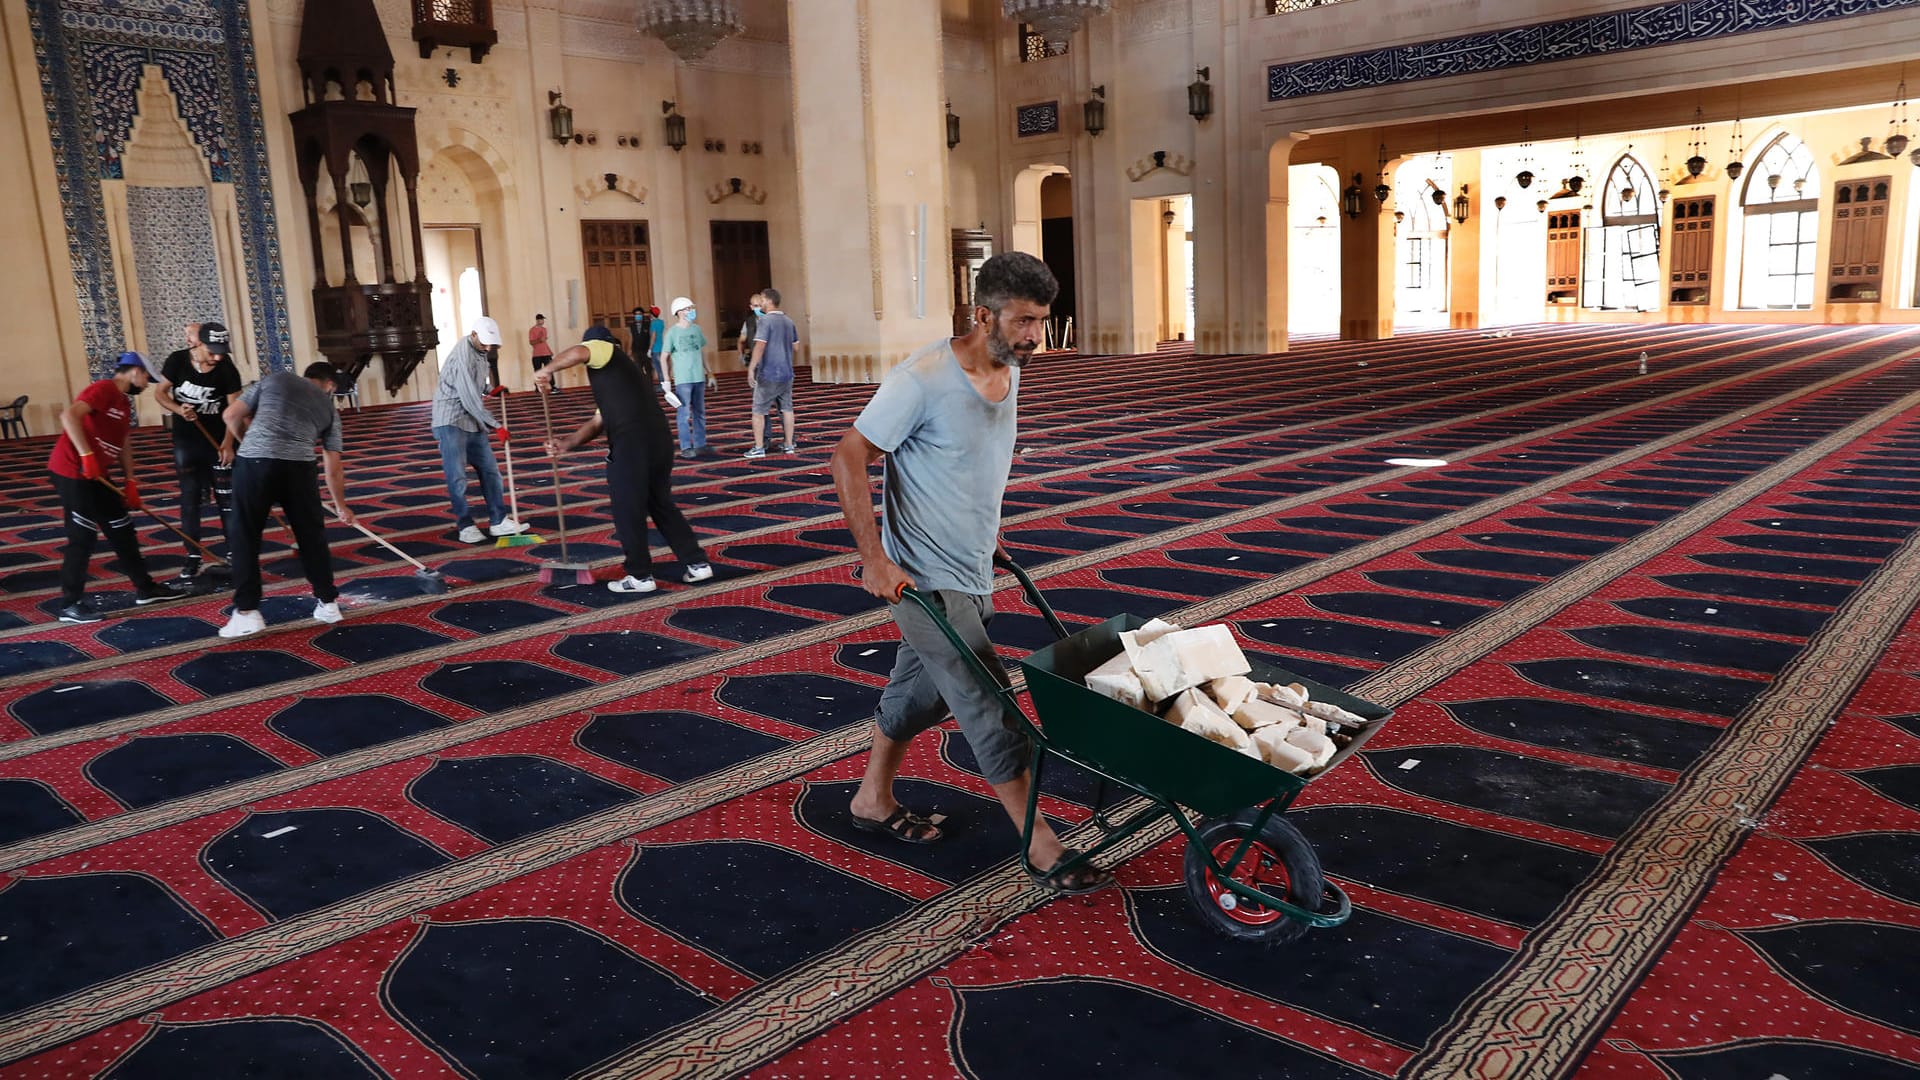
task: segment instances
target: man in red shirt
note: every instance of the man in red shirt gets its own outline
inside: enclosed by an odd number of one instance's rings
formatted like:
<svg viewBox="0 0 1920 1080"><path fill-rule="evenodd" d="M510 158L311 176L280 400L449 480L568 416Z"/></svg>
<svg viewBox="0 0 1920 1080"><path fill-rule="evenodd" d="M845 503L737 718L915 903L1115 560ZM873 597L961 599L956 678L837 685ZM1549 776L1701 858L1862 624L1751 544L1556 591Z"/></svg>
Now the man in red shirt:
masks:
<svg viewBox="0 0 1920 1080"><path fill-rule="evenodd" d="M134 461L127 437L133 414L132 396L145 391L151 375L138 353L122 353L112 377L91 383L60 415L61 433L56 441L48 465L62 503L67 534L61 573L61 606L58 615L62 622L93 623L102 618L85 606L84 595L90 558L100 532L104 530L136 590L135 603L142 606L186 595L170 585L156 582L146 570L130 511L144 508L134 476ZM110 485L108 459L117 459L124 481L119 491Z"/></svg>

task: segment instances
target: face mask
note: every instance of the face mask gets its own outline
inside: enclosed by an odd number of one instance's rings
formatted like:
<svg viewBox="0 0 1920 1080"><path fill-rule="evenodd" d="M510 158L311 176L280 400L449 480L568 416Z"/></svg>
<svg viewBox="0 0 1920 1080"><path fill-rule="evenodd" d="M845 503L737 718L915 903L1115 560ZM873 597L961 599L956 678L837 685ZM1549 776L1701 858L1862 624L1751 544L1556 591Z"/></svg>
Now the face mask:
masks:
<svg viewBox="0 0 1920 1080"><path fill-rule="evenodd" d="M751 306L752 313L760 314L764 311L762 305L756 304Z"/></svg>
<svg viewBox="0 0 1920 1080"><path fill-rule="evenodd" d="M697 322L697 312L692 309L687 309L682 313L687 322L692 323Z"/></svg>

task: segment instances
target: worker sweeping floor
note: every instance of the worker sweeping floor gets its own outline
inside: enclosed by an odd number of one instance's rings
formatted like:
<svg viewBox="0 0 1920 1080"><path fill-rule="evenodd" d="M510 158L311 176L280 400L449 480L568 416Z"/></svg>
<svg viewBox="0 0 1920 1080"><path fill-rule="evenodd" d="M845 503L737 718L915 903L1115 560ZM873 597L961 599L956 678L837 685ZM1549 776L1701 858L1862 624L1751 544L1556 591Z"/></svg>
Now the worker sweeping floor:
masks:
<svg viewBox="0 0 1920 1080"><path fill-rule="evenodd" d="M1121 613L1229 625L1249 655L1398 711L1350 763L1315 783L1288 813L1353 903L1352 918L1275 950L1248 950L1201 925L1180 885L1185 842L1163 829L1140 834L1116 859L1120 888L1052 902L1008 856L1007 820L957 730L920 740L896 789L917 808L941 811L946 835L930 845L854 829L845 815L898 635L849 571L855 565L820 456L676 469L676 491L718 569L713 581L637 597L541 583L542 546L478 553L403 522L413 506L445 499L421 469L416 406L348 415L348 458L415 423L411 447L369 457L369 524L458 585L449 595L370 600L337 626L272 623L264 636L222 644L216 599L186 599L91 626L55 626L33 578L0 580L14 628L0 631L0 1076L218 1075L237 1064L326 1075L1912 1076L1920 1042L1904 973L1920 963L1920 336L1888 327L1523 327L1513 338L1441 333L1381 343L1317 343L1280 356L1039 358L1023 373L1024 416L1002 532L1075 627ZM582 460L562 478L573 552L609 575L615 551ZM1094 835L1085 773L1051 770L1040 807L1070 844ZM1050 631L1006 581L989 632L1014 659L1051 641ZM3 527L9 556L42 557L48 510L23 486ZM335 531L343 591L411 568ZM844 431L867 389L802 385L809 426ZM265 604L292 603L300 584L270 582Z"/></svg>

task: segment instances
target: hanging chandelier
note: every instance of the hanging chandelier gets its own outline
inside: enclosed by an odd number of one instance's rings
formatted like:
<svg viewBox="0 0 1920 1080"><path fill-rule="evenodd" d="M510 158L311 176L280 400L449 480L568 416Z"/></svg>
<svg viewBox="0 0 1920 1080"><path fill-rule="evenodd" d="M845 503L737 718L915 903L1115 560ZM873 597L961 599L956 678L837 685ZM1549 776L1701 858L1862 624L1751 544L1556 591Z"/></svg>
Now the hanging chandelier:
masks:
<svg viewBox="0 0 1920 1080"><path fill-rule="evenodd" d="M723 39L745 32L745 25L739 14L736 0L645 0L639 13L638 22L640 29L661 39L673 53L685 62L694 62L705 56Z"/></svg>
<svg viewBox="0 0 1920 1080"><path fill-rule="evenodd" d="M1002 0L1003 13L1010 19L1027 23L1044 39L1052 50L1063 50L1072 34L1081 27L1087 19L1108 13L1113 0Z"/></svg>

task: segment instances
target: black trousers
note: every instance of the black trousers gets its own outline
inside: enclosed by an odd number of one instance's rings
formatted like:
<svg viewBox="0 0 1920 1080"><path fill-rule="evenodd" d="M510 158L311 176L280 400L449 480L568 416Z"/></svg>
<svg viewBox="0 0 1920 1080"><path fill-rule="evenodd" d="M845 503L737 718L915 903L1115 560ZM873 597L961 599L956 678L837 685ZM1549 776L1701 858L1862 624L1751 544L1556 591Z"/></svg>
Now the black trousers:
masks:
<svg viewBox="0 0 1920 1080"><path fill-rule="evenodd" d="M683 564L706 562L706 557L686 519L671 500L671 472L674 459L671 442L663 442L650 453L646 444L637 440L624 440L611 444L607 462L611 509L617 537L623 549L625 573L642 579L652 574L648 526L649 516Z"/></svg>
<svg viewBox="0 0 1920 1080"><path fill-rule="evenodd" d="M104 531L130 580L141 593L150 591L156 586L146 568L130 513L120 495L100 482L52 474L53 482L62 504L67 537L60 575L63 606L78 603L84 595L89 562L100 532Z"/></svg>
<svg viewBox="0 0 1920 1080"><path fill-rule="evenodd" d="M331 602L337 598L323 509L318 490L319 471L316 462L238 457L235 463L231 542L235 611L256 611L263 591L259 561L260 541L273 505L280 505L293 532L303 571L318 601Z"/></svg>
<svg viewBox="0 0 1920 1080"><path fill-rule="evenodd" d="M219 465L219 451L195 430L190 440L176 437L173 448L180 489L181 531L195 541L201 541L204 506L210 493L218 508L223 536L229 532L229 519L232 507L232 469ZM188 559L195 561L200 560L200 554L189 546Z"/></svg>

